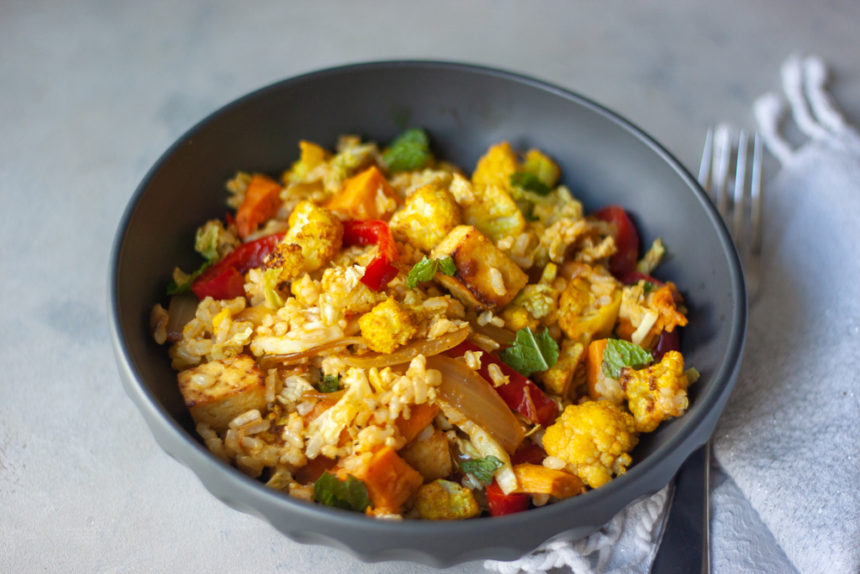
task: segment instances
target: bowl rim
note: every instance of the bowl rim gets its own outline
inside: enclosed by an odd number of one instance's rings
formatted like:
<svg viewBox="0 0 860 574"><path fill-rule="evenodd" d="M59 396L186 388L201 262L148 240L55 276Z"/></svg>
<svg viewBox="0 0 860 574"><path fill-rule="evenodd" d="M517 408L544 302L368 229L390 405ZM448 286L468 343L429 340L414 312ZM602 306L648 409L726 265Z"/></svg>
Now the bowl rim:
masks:
<svg viewBox="0 0 860 574"><path fill-rule="evenodd" d="M584 511L593 517L593 529L598 528L616 513L646 495L634 496L631 492L640 490L638 482L656 474L670 452L683 448L686 457L709 438L735 381L742 357L746 334L748 305L740 260L726 225L696 179L666 148L646 132L618 113L579 93L528 75L482 64L428 59L392 59L343 64L303 73L273 82L253 90L215 109L185 131L153 163L130 197L114 236L108 271L108 304L110 329L114 352L126 391L141 412L160 445L168 454L192 469L207 489L211 489L196 469L202 468L221 470L226 485L250 492L255 499L281 511L285 511L342 529L356 528L380 537L400 537L405 529L414 534L432 536L445 533L446 537L472 535L479 531L489 535L515 527L526 528L544 521L562 524L565 514ZM568 500L508 516L444 522L409 520L394 522L304 502L267 486L218 459L163 408L148 389L140 372L132 362L120 317L119 270L127 230L146 190L157 172L183 146L210 123L228 112L291 86L333 75L382 69L419 69L462 72L478 76L488 76L533 88L573 102L612 122L645 145L672 169L698 201L717 234L721 250L728 260L731 290L738 302L731 311L728 343L722 360L707 390L685 415L683 430L659 445L651 454L605 485ZM384 551L368 557L342 540L332 539L322 531L318 536L329 545L339 546L365 559L389 559ZM260 511L234 500L228 500L212 492L225 502L246 512L261 515ZM486 553L463 553L441 563L451 564L471 555L485 557Z"/></svg>

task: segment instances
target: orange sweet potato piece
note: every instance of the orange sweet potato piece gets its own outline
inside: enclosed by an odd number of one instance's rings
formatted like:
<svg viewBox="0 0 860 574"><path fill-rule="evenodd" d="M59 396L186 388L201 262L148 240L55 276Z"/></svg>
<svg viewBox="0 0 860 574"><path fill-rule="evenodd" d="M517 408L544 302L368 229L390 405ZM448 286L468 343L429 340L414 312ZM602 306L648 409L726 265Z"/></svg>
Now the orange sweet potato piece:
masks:
<svg viewBox="0 0 860 574"><path fill-rule="evenodd" d="M410 408L410 417L407 419L400 416L396 421L396 425L401 434L405 439L407 444L413 441L418 434L432 422L440 410L438 406L434 404L424 403L423 404L415 405Z"/></svg>
<svg viewBox="0 0 860 574"><path fill-rule="evenodd" d="M393 209L382 212L376 198L379 192L395 201L397 197L394 190L380 170L376 166L372 166L346 180L341 191L330 199L326 204L327 208L357 220L368 219L387 219ZM396 206L395 202L391 206Z"/></svg>
<svg viewBox="0 0 860 574"><path fill-rule="evenodd" d="M513 492L533 494L547 494L559 499L568 498L583 493L585 489L583 483L577 476L563 470L552 469L539 465L528 463L513 465L513 469L519 485Z"/></svg>
<svg viewBox="0 0 860 574"><path fill-rule="evenodd" d="M280 195L281 187L278 182L262 174L254 174L247 187L244 199L237 212L235 219L238 234L243 238L256 231L260 224L273 217L277 212L281 204Z"/></svg>
<svg viewBox="0 0 860 574"><path fill-rule="evenodd" d="M589 394L592 398L597 398L599 394L596 388L602 367L603 354L609 339L599 339L591 342L588 347L585 361L586 373L586 377Z"/></svg>
<svg viewBox="0 0 860 574"><path fill-rule="evenodd" d="M423 483L423 476L403 460L391 447L384 447L361 459L362 464L339 469L337 475L340 480L345 480L349 474L362 481L366 487L373 506L373 513L399 513L403 505Z"/></svg>

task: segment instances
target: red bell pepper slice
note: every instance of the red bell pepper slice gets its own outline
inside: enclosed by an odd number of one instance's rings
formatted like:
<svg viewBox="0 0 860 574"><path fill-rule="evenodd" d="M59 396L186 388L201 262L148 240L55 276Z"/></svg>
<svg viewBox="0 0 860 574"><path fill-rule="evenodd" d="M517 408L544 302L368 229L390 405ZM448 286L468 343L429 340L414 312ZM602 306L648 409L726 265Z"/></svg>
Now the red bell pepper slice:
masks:
<svg viewBox="0 0 860 574"><path fill-rule="evenodd" d="M260 267L268 256L283 237L285 233L276 233L242 244L235 248L214 265L201 274L191 285L191 289L200 300L209 295L215 299L226 299L244 296L244 273L253 268Z"/></svg>
<svg viewBox="0 0 860 574"><path fill-rule="evenodd" d="M494 353L488 353L475 344L465 341L447 352L451 357L460 357L467 351L478 351L483 352L480 373L487 381L492 382L488 369L491 363L498 365L504 375L509 378L509 382L494 388L508 406L512 410L522 415L531 422L545 426L550 424L558 417L558 408L555 402L551 399L533 382L506 364Z"/></svg>
<svg viewBox="0 0 860 574"><path fill-rule="evenodd" d="M351 220L344 222L343 245L348 246L358 245L362 246L377 244L377 254L367 267L361 281L370 288L376 291L382 290L397 274L398 270L393 264L398 258L397 248L387 223L381 220Z"/></svg>
<svg viewBox="0 0 860 574"><path fill-rule="evenodd" d="M505 494L495 480L486 487L487 500L490 513L493 516L501 516L524 511L529 508L530 500L530 495L526 493L517 493Z"/></svg>
<svg viewBox="0 0 860 574"><path fill-rule="evenodd" d="M639 246L639 238L637 230L624 209L616 205L611 205L598 210L593 214L596 218L614 225L615 229L614 239L617 251L609 260L609 269L613 276L620 278L635 270L638 258Z"/></svg>
<svg viewBox="0 0 860 574"><path fill-rule="evenodd" d="M659 336L652 352L655 361L659 362L662 358L664 354L670 351L680 351L680 345L679 328L677 327L671 331L663 330Z"/></svg>

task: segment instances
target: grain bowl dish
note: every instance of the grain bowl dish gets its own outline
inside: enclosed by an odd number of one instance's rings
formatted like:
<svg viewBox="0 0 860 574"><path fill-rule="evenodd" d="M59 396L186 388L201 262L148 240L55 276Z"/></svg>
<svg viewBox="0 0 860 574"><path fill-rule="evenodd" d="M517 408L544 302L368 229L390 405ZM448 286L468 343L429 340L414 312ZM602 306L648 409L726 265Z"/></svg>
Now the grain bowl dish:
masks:
<svg viewBox="0 0 860 574"><path fill-rule="evenodd" d="M119 223L109 269L110 328L121 382L160 447L193 473L213 496L231 507L268 521L275 529L296 542L344 549L366 561L409 560L441 567L477 559L513 560L560 534L573 539L591 534L629 504L666 486L682 462L710 436L737 378L746 329L746 300L740 264L725 225L695 180L675 158L639 128L598 104L562 88L519 75L472 65L439 62L378 62L327 69L283 80L227 103L176 139L141 180ZM381 353L358 340L367 338L356 325L362 316L347 318L344 326L305 315L303 311L289 318L301 317L301 327L323 337L315 345L341 335L324 331L328 325L343 331L343 338L330 349L316 349L302 364L288 365L304 347L287 345L254 355L256 345L267 345L280 334L271 329L287 320L281 308L317 298L317 308L327 297L321 288L326 268L346 267L351 261L352 276L326 286L366 285L373 299L366 315L391 295L398 308L406 308L415 332L387 356L460 335L459 322L469 323L466 339L457 345L499 343L495 352L481 350L481 364L488 371L479 377L492 382L488 363L521 328L533 349L548 337L558 346L559 356L548 370L539 365L527 378L551 400L559 414L569 405L555 401L544 371L561 372L575 339L564 332L563 324L537 316L524 304L525 312L503 312L517 305L513 301L491 305L492 298L473 307L468 304L468 289L452 291L447 258L432 254L442 243L415 247L404 237L412 217L398 223L387 200L357 203L380 211L397 251L396 274L380 292L361 282L374 259L373 231L348 230L348 221L372 220L372 214L336 215L343 229L339 250L318 269L284 281L262 263L247 268L227 264L243 254L252 262L255 240L290 232L290 215L303 199L316 207L337 214L325 185L343 176L342 184L374 165L394 191L395 211L406 209L407 198L433 182L416 180L414 190L405 174L390 170L384 153L407 125L426 128L434 158L428 169L448 173L438 184L454 197L462 226L473 227L528 277L524 288L558 290L561 281L574 278L573 271L582 265L605 270L606 261L576 261L573 252L560 264L554 262L553 237L545 235L541 253L548 259L527 266L525 259L539 243L525 245L492 239L494 229L483 229L469 219L479 214L463 209L452 186L456 173L477 193L472 180L482 157L506 140L516 158L516 171L527 171L529 149L538 149L563 170L551 191L562 184L574 193L570 205L580 205L593 253L608 235L609 224L594 216L607 206L621 206L635 223L641 242L637 264L659 236L666 246L666 253L652 275L665 284L675 283L684 300L675 307L687 320L680 343L685 370L695 366L701 377L687 388L688 407L683 415L662 421L653 432L637 431L638 444L627 452L631 462L618 455L619 465L606 463L613 475L623 464L628 469L599 487L591 486L564 457L537 452L544 459L555 456L548 467L537 457L526 460L505 440L519 441L519 433L494 439L504 451L493 455L505 469L480 452L468 452L472 436L442 411L446 377L435 388L435 399L390 402L398 411L385 414L377 407L373 415L383 417L342 423L350 440L319 434L321 440L314 444L303 430L299 449L307 459L309 446L321 449L316 459L338 457L342 465L321 469L327 473L319 490L350 490L350 475L363 482L370 498L369 478L355 467L340 472L348 459L362 454L337 452L346 446L378 444L392 438L389 449L420 475L419 463L407 460L403 431L388 438L372 428L392 419L405 420L405 406L409 407L409 421L424 409L411 406L435 401L442 414L433 417L432 431L413 440L433 445L442 435L448 440L452 474L443 479L458 487L467 486L484 516L489 508L480 464L462 470L462 462L467 459L487 459L483 464L497 484L500 472L510 474L504 460L509 459L511 469L524 461L551 470L552 465L583 482L585 492L566 498L509 493L527 499L528 511L468 520L422 520L407 517L418 516L415 494L400 509L404 519L380 519L369 514L329 507L325 502L312 504L288 493L294 480L296 493L314 498L311 479L319 470L302 466L300 458L282 462L269 447L267 434L284 433L265 418L270 398L283 396L286 372L307 368L304 374L296 372L313 390L298 385L292 403L305 430L314 412L305 401L317 396L317 403L339 401L361 377L350 378L349 368L366 374L368 389L381 392L371 384L386 385L407 376L412 361L387 367L364 364L335 370L338 389L325 393L324 357L372 358ZM178 372L219 367L206 354L223 353L219 360L226 373L229 362L243 361L263 376L262 399L253 393L241 396L251 401L225 404L219 420L218 409L195 408L198 418L212 430L205 439L179 388ZM281 179L304 156L299 141L315 142L308 146L308 160L316 149L329 165L338 150L339 134L362 134L364 141L344 140L345 149L380 142L367 165L357 166L348 174L322 176L323 193L314 197L313 186L287 204L279 195L291 182ZM200 273L211 277L220 265L222 286L239 286L245 302L229 303L239 297L215 298L205 305L192 290L173 300L164 287L173 279L178 290L189 278L172 272L176 266L191 276L211 257L194 252L197 228L227 240L224 245L212 243L219 261ZM278 187L280 214L259 221L246 208L241 225L255 229L244 237L238 235L241 187L246 197L254 176L266 174L255 186ZM195 319L203 334L209 324L217 333L199 336L200 348L189 346L173 356L181 361L200 361L195 366L173 368L169 348L177 343L181 323ZM547 429L555 424L534 424L505 405L519 424L524 439L519 443L547 445ZM424 374L444 371L432 365L437 360L451 359L461 374L467 353L424 349ZM531 212L507 180L501 186L515 200L527 231L548 216L536 205ZM264 311L278 320L259 333L253 309L266 307L266 293L279 308ZM573 405L586 395L582 371L570 379L566 401ZM152 327L153 304L160 303L168 313L159 345ZM260 423L248 419L234 430L229 428L240 409L260 411ZM420 272L409 287L409 271L426 256L430 262L418 267L435 273L426 282ZM501 359L499 370L512 381L520 375ZM520 223L498 211L500 230ZM200 526L230 531L229 515L222 522ZM635 420L629 401L620 400L619 408ZM384 259L369 278L385 278ZM353 298L368 291L358 286L341 296ZM188 386L204 381L214 373L202 371ZM285 264L294 258L294 248L282 250ZM276 476L286 480L276 488L265 485ZM593 386L600 393L614 390L603 382ZM567 441L567 426L559 424L559 435ZM281 370L276 379L266 379L271 369ZM435 312L431 298L446 303ZM458 274L470 269L453 261ZM205 223L217 219L225 231ZM548 364L553 352L538 355ZM236 197L232 207L225 206L225 198ZM434 318L441 311L450 324ZM435 326L438 338L430 340L430 330ZM428 234L436 228L418 223ZM599 270L581 278L604 276ZM257 191L264 206L268 194ZM503 269L496 260L485 265ZM588 361L590 343L581 361ZM207 448L212 445L227 461ZM551 280L551 261L557 275ZM249 174L236 178L237 169ZM446 500L441 493L430 500ZM244 351L230 356L236 346ZM224 192L225 181L234 191ZM609 274L612 275L612 256L609 257ZM546 203L555 196L540 196ZM310 344L297 340L289 345Z"/></svg>
<svg viewBox="0 0 860 574"><path fill-rule="evenodd" d="M589 213L560 181L561 169L547 152L535 148L516 150L506 140L493 144L470 171L435 157L428 133L416 127L384 145L355 136L341 136L331 151L312 141L299 141L299 159L279 175L239 172L225 183L228 216L204 221L196 231L194 247L202 258L197 270L174 269L167 303L154 305L149 322L156 342L166 344L183 400L206 447L219 458L269 486L305 500L389 519L453 520L512 514L583 494L626 472L639 437L687 411L687 386L699 376L680 353L679 332L688 322L682 296L673 282L654 278L666 248L659 238L641 250L637 229L622 207L611 205Z"/></svg>

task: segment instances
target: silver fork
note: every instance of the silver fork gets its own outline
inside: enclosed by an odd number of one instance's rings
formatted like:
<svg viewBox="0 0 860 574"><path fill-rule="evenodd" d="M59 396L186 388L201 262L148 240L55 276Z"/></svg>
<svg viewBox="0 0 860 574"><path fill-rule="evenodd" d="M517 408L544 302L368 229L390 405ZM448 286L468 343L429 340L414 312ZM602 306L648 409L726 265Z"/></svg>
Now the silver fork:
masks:
<svg viewBox="0 0 860 574"><path fill-rule="evenodd" d="M763 197L762 190L762 142L757 132L751 137L742 129L735 134L729 126L721 125L707 130L698 176L698 181L711 198L728 227L736 246L743 266L748 296L751 300L758 294L760 283L759 267L761 251ZM752 139L752 150L750 150L750 139ZM731 169L732 163L736 169Z"/></svg>
<svg viewBox="0 0 860 574"><path fill-rule="evenodd" d="M743 264L748 296L751 300L758 294L763 202L762 189L762 143L757 133L752 136L752 150L750 150L750 136L744 131L734 132L725 125L707 130L698 177L699 182L712 200L729 229ZM712 444L709 439L701 448L694 452L682 466L675 478L675 492L662 543L652 568L652 574L667 572L694 572L698 563L702 574L711 574L711 485L710 468Z"/></svg>
<svg viewBox="0 0 860 574"><path fill-rule="evenodd" d="M707 131L697 180L712 200L729 229L742 262L748 297L753 298L758 292L760 283L759 270L761 243L763 198L762 191L762 142L757 132L752 137L752 150L750 151L750 136L743 130L739 130L735 136L732 129L725 125L720 125ZM710 470L712 443L709 439L704 446L703 501L702 534L703 538L702 569L703 574L708 574L711 570L710 541L711 537ZM730 170L733 162L735 170Z"/></svg>

